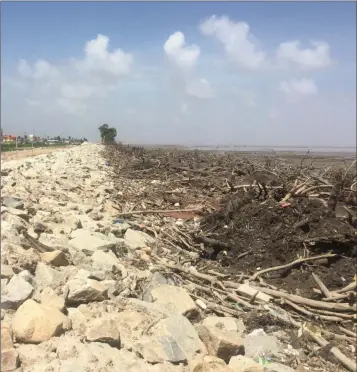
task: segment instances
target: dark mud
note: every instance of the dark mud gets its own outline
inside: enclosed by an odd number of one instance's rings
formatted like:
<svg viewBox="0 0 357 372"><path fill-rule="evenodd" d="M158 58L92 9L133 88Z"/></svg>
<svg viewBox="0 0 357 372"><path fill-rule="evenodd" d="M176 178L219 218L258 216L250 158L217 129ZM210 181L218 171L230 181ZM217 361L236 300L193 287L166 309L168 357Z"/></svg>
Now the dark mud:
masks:
<svg viewBox="0 0 357 372"><path fill-rule="evenodd" d="M337 257L308 262L298 267L280 270L266 274L264 278L269 278L268 282L279 287L283 285L294 292L312 295L312 289L317 286L312 277L311 272L317 273L330 290L340 288L345 284L353 281L356 265L356 253L357 243L355 229L327 209L323 202L317 199L298 198L294 199L286 206L271 198L261 203L242 193L241 196L236 196L223 201L220 210L204 217L202 223L205 234L211 238L228 244L229 248L219 252L216 257L222 269L227 273L234 274L241 272L252 274L258 270L283 265L302 257L332 253L336 253ZM249 252L243 258L239 256L245 252Z"/></svg>

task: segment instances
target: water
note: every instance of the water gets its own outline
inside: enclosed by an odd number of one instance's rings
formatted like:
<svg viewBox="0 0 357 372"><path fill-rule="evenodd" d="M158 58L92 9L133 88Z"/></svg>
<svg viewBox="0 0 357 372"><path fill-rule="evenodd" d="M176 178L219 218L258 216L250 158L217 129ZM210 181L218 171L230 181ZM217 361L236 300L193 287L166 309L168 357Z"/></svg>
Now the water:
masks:
<svg viewBox="0 0 357 372"><path fill-rule="evenodd" d="M260 146L258 145L254 146L250 145L223 145L212 146L206 145L208 146L190 146L189 149L194 150L194 149L203 150L225 152L233 151L248 152L252 153L256 152L261 153L274 152L284 152L298 154L305 154L309 151L311 153L326 154L330 154L352 155L356 154L356 146L325 146L282 146Z"/></svg>

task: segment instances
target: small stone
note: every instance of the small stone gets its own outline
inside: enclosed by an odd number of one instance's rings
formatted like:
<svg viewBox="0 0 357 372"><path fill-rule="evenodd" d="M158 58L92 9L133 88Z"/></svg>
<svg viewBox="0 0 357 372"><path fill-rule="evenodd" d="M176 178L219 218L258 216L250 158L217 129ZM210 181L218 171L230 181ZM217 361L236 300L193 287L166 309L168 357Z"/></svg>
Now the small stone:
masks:
<svg viewBox="0 0 357 372"><path fill-rule="evenodd" d="M3 197L2 204L3 205L10 208L21 209L25 208L24 207L24 203L21 199L12 197Z"/></svg>
<svg viewBox="0 0 357 372"><path fill-rule="evenodd" d="M202 324L207 327L211 327L220 329L221 331L228 332L239 333L237 334L242 335L246 330L246 328L242 320L227 316L228 317L209 316L203 320Z"/></svg>
<svg viewBox="0 0 357 372"><path fill-rule="evenodd" d="M241 354L244 354L244 341L236 330L230 331L224 331L224 318L222 318L222 327L218 327L217 323L213 326L209 324L209 322L204 323L198 326L198 332L201 339L205 344L209 354L214 355L222 359L227 363L228 363L231 357Z"/></svg>
<svg viewBox="0 0 357 372"><path fill-rule="evenodd" d="M149 363L155 364L158 363L162 363L166 361L174 364L183 363L187 363L187 357L184 352L174 339L168 335L166 336L161 336L156 338L145 336L140 338L139 342L136 345L136 351Z"/></svg>
<svg viewBox="0 0 357 372"><path fill-rule="evenodd" d="M10 349L11 349L14 347L12 337L11 330L7 327L3 325L1 325L1 350Z"/></svg>
<svg viewBox="0 0 357 372"><path fill-rule="evenodd" d="M166 350L173 341L178 345L184 354L186 359L189 360L193 358L196 354L204 352L205 348L198 335L195 329L188 319L180 315L172 315L160 321L150 329L151 337L162 343L166 342L166 345L163 346Z"/></svg>
<svg viewBox="0 0 357 372"><path fill-rule="evenodd" d="M1 371L4 372L16 371L20 364L20 361L18 353L14 348L10 349L2 349L1 352Z"/></svg>
<svg viewBox="0 0 357 372"><path fill-rule="evenodd" d="M75 304L86 303L96 301L102 301L108 298L107 288L99 282L95 280L86 278L79 278L68 281L63 292L69 291L68 292L66 300L68 303Z"/></svg>
<svg viewBox="0 0 357 372"><path fill-rule="evenodd" d="M39 304L32 300L28 300L23 304L22 304L16 312L12 320L12 329L17 340L26 343L40 343L48 340L53 337L61 335L66 330L70 329L70 320L62 313L57 309Z"/></svg>
<svg viewBox="0 0 357 372"><path fill-rule="evenodd" d="M57 267L62 266L67 266L70 264L69 263L64 253L65 252L63 252L59 250L49 252L41 253L41 259L47 263Z"/></svg>
<svg viewBox="0 0 357 372"><path fill-rule="evenodd" d="M59 297L51 287L46 287L46 289L45 287L41 293L40 298L40 300L41 304L50 307L52 307L62 312L64 312L65 308L65 302L64 298Z"/></svg>
<svg viewBox="0 0 357 372"><path fill-rule="evenodd" d="M144 232L131 229L128 229L125 234L124 236L124 240L127 247L133 250L146 247L149 244L155 243L155 239L151 237L151 236Z"/></svg>
<svg viewBox="0 0 357 372"><path fill-rule="evenodd" d="M13 269L8 265L2 264L1 267L1 278L5 278L10 279L14 274Z"/></svg>
<svg viewBox="0 0 357 372"><path fill-rule="evenodd" d="M170 309L190 318L198 316L198 310L195 303L184 288L168 285L162 285L152 290L151 291L153 302L165 305Z"/></svg>
<svg viewBox="0 0 357 372"><path fill-rule="evenodd" d="M17 275L12 277L8 284L2 289L1 296L1 308L6 309L16 309L25 301L31 296L34 290L33 286L24 279L19 275Z"/></svg>
<svg viewBox="0 0 357 372"><path fill-rule="evenodd" d="M191 371L194 372L233 372L233 370L228 366L226 364L223 360L213 356L212 356L207 355L202 357L194 359L190 364L191 364Z"/></svg>
<svg viewBox="0 0 357 372"><path fill-rule="evenodd" d="M120 333L118 329L114 320L110 319L104 319L100 318L92 321L89 325L86 333L86 337L89 342L100 342L109 344L113 347L120 348Z"/></svg>
<svg viewBox="0 0 357 372"><path fill-rule="evenodd" d="M79 250L82 251L88 255L92 255L95 251L100 250L115 248L116 242L109 239L106 235L92 232L88 230L82 229L78 229L80 230L73 231L71 235L73 238L69 243L70 245Z"/></svg>
<svg viewBox="0 0 357 372"><path fill-rule="evenodd" d="M56 287L64 284L66 280L66 276L61 272L49 266L42 262L39 262L37 265L35 275L35 279L37 284L43 287L49 286L52 287Z"/></svg>
<svg viewBox="0 0 357 372"><path fill-rule="evenodd" d="M231 358L228 365L233 371L246 372L264 372L264 366L258 363L257 363L252 359L245 356L239 355Z"/></svg>

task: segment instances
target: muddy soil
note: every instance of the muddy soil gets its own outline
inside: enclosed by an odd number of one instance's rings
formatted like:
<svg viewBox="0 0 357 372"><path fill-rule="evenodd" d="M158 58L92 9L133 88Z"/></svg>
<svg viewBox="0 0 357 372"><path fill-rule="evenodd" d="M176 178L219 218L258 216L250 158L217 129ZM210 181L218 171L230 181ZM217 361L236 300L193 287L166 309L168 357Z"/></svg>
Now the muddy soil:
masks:
<svg viewBox="0 0 357 372"><path fill-rule="evenodd" d="M221 209L203 218L202 225L205 232L209 237L222 242L228 243L230 248L217 254L217 260L223 272L232 274L243 272L251 274L261 269L283 265L293 261L300 257L330 253L336 253L339 257L309 262L297 268L275 271L265 275L269 283L278 287L283 287L298 294L313 296L313 288L317 286L312 277L311 272L317 273L330 290L341 288L344 284L352 282L355 273L357 240L354 228L331 213L320 200L301 198L293 199L289 205L283 206L272 198L262 203L242 194L224 201ZM247 252L244 257L240 258L241 254Z"/></svg>
<svg viewBox="0 0 357 372"><path fill-rule="evenodd" d="M107 157L117 176L113 175L113 180L137 180L138 189L125 189L126 200L138 206L144 201L154 208L175 210L175 203L182 209L201 204L210 209L202 214L199 230L188 224L185 232L191 243L202 247L202 242L198 235L203 235L207 238L222 243L217 245L204 242L199 265L198 269L208 266L227 275L239 277L240 273L251 275L261 269L284 265L302 257L335 253L337 257L308 262L289 269L274 271L261 276L270 284L296 294L312 298L317 297L313 289L317 287L311 273L315 272L330 290L341 288L352 281L355 274L357 245L356 230L348 220L326 206L334 187L344 178L344 184L338 200L340 210L346 214L345 207L356 217L357 203L355 187L356 175L351 156L308 156L288 154L272 154L222 153L203 151L185 151L181 149L148 149L127 146L108 151ZM298 179L309 180L314 191L301 197L294 195L285 206L281 202ZM258 189L250 186L259 173L265 173L265 182L269 189L269 195L257 195ZM183 217L181 212L172 212L164 215L174 218L193 219L197 214L189 213ZM184 249L188 247L177 239L174 243ZM351 171L345 175L349 166Z"/></svg>

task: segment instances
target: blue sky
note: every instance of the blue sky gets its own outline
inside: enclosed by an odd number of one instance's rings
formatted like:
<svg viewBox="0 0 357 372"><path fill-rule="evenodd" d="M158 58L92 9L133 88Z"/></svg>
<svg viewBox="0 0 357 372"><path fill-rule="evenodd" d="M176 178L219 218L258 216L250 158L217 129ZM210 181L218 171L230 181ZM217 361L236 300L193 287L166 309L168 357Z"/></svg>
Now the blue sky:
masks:
<svg viewBox="0 0 357 372"><path fill-rule="evenodd" d="M226 2L152 2L1 2L2 58L2 104L1 123L3 130L21 133L35 130L40 134L65 134L97 139L97 126L105 122L116 127L123 141L151 143L213 144L312 145L354 145L356 140L356 4L349 2Z"/></svg>

